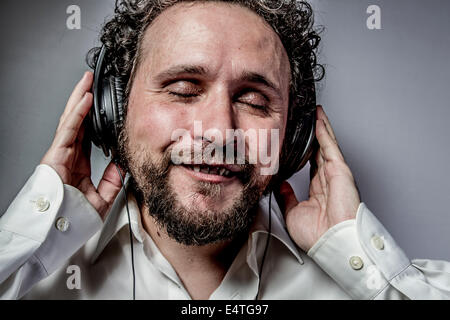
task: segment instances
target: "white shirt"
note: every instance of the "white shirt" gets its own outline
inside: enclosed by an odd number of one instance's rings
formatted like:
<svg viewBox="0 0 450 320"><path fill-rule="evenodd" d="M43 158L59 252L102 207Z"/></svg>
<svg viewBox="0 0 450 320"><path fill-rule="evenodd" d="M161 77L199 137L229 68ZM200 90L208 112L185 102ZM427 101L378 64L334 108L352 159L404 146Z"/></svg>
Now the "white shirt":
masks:
<svg viewBox="0 0 450 320"><path fill-rule="evenodd" d="M122 191L118 196L105 222L102 222L98 214L78 189L63 184L57 173L49 166L40 164L0 220L0 298L8 299L132 299L132 274L128 220ZM356 219L343 222L328 230L306 254L300 250L289 237L280 211L274 200L272 206L272 236L264 265L261 283L260 298L265 299L450 299L450 263L443 261L417 260L410 261L385 229L362 202L359 207ZM129 194L128 199L133 239L137 299L191 299L173 268L162 254L142 226L138 207L134 198ZM259 269L268 233L268 197L260 200L257 218L250 231L248 240L240 250L220 285L212 294L210 299L255 299L258 291Z"/></svg>

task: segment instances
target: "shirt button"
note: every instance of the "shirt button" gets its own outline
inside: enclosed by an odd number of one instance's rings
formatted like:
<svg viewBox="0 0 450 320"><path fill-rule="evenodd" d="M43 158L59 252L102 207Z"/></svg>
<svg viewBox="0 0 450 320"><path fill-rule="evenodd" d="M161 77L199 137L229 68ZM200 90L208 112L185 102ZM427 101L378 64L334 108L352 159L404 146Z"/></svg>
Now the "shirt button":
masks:
<svg viewBox="0 0 450 320"><path fill-rule="evenodd" d="M378 250L383 250L384 248L384 241L381 237L377 236L373 236L375 237L372 237L371 242L373 247Z"/></svg>
<svg viewBox="0 0 450 320"><path fill-rule="evenodd" d="M44 212L48 210L50 206L50 202L44 197L39 197L34 203L36 210L40 212Z"/></svg>
<svg viewBox="0 0 450 320"><path fill-rule="evenodd" d="M64 232L68 230L70 224L68 220L66 218L62 217L61 217L57 219L56 223L56 227L59 231Z"/></svg>
<svg viewBox="0 0 450 320"><path fill-rule="evenodd" d="M362 260L359 256L352 256L350 259L350 265L354 270L358 270L362 269L362 268L364 264Z"/></svg>

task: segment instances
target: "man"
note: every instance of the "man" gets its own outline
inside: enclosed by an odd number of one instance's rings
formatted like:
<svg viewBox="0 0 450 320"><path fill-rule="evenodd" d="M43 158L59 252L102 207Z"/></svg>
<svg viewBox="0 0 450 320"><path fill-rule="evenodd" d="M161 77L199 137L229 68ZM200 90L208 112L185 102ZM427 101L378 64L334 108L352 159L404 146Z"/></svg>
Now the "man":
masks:
<svg viewBox="0 0 450 320"><path fill-rule="evenodd" d="M135 294L137 299L353 299L450 298L450 266L447 262L410 261L386 231L360 200L352 175L340 151L330 123L321 107L317 108L316 136L320 147L314 158L309 200L298 203L289 184L283 183L278 190L273 190L276 176L260 174L269 164L260 162L239 164L177 162L173 150L205 149L218 142L206 137L207 128L226 137L228 129L279 131L279 136L260 148L266 153L281 155L289 124L288 116L306 89L297 80L306 75L307 69L315 66L313 50L317 45L318 37L311 28L311 9L306 3L290 1L119 1L115 17L104 27L102 41L107 48L111 72L127 81L125 96L126 113L117 147L121 169L130 175L130 191L124 201L120 170L111 162L96 189L90 178L90 162L83 121L91 108L93 75L87 72L73 91L58 126L53 143L33 175L0 220L0 294L5 298L129 299ZM272 201L271 190L279 195L281 210ZM188 133L181 139L172 139L179 128ZM194 127L199 121L204 127L200 135ZM245 143L245 151L253 148L249 138ZM126 226L131 227L131 241Z"/></svg>

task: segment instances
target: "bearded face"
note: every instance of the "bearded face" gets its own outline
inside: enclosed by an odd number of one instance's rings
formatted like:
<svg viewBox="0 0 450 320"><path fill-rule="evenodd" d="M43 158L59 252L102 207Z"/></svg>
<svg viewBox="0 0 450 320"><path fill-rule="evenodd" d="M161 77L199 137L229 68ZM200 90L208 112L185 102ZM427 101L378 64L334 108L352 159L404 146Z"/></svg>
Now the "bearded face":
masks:
<svg viewBox="0 0 450 320"><path fill-rule="evenodd" d="M136 70L128 101L128 107L125 125L120 136L119 153L132 177L132 186L144 212L152 217L158 226L179 243L187 245L203 245L232 239L248 231L256 212L258 202L272 177L260 173L271 164L262 162L260 158L247 153L255 145L266 154L279 154L285 131L289 94L290 67L287 55L276 33L258 16L249 10L239 6L215 3L193 4L178 4L164 11L148 28L142 41L140 62ZM233 160L228 159L225 147L230 145L229 141L214 139L204 133L209 130L229 137L229 130L254 131L257 135L256 140L245 138L243 142L244 158L233 152ZM223 147L223 151L211 161L206 161L203 156L212 145L217 152ZM185 150L182 162L174 161L174 150ZM175 132L181 129L186 133L183 139L173 139ZM275 130L280 133L275 139L267 139L267 133ZM194 127L194 122L203 124L203 132L198 132Z"/></svg>
<svg viewBox="0 0 450 320"><path fill-rule="evenodd" d="M247 164L239 165L239 170L229 174L227 178L241 185L240 191L230 197L223 183L217 183L199 180L195 180L186 188L181 199L177 186L176 172L172 176L171 172L191 170L195 172L191 165L175 165L171 160L171 148L166 149L161 158L157 159L147 152L139 149L131 143L125 129L121 139L121 145L126 146L121 152L128 165L133 178L130 185L139 200L146 208L146 212L152 216L160 228L166 231L171 238L184 245L204 245L233 239L247 232L256 214L256 206L266 184L258 178L255 166ZM201 166L203 168L214 167L216 166Z"/></svg>

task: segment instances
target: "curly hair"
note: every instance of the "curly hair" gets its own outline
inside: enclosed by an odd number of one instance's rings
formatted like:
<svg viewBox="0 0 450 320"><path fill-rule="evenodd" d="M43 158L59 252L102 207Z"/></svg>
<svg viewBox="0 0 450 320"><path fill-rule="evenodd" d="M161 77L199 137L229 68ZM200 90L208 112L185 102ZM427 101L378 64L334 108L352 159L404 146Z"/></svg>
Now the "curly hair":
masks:
<svg viewBox="0 0 450 320"><path fill-rule="evenodd" d="M324 76L324 67L317 62L316 52L321 39L319 35L320 31L315 29L313 10L308 2L293 0L116 0L114 15L102 28L100 41L106 48L107 56L105 57L108 73L112 74L126 84L123 105L126 113L128 98L135 72L140 61L140 46L146 30L151 23L166 9L178 3L187 3L215 1L238 5L248 8L261 17L269 24L278 35L287 53L291 68L291 75L288 123L286 135L290 132L289 121L302 118L313 111L312 102L315 97L315 82L321 80ZM94 69L101 48L96 47L90 50L86 58L88 65Z"/></svg>

